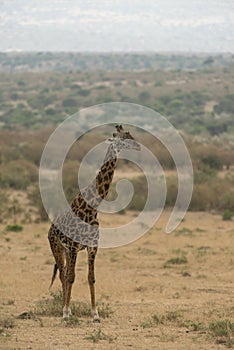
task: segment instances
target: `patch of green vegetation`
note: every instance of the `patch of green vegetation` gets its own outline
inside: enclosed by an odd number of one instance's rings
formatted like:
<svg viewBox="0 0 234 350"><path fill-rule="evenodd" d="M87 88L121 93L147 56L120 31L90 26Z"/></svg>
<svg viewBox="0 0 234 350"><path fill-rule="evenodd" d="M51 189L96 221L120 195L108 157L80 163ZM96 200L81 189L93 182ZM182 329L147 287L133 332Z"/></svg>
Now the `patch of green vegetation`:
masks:
<svg viewBox="0 0 234 350"><path fill-rule="evenodd" d="M175 236L179 236L184 235L191 236L189 237L193 236L193 231L191 229L184 227L183 228L176 230Z"/></svg>
<svg viewBox="0 0 234 350"><path fill-rule="evenodd" d="M222 219L225 221L232 220L233 215L234 217L234 212L228 209L227 209L223 212Z"/></svg>
<svg viewBox="0 0 234 350"><path fill-rule="evenodd" d="M86 339L93 342L94 343L99 343L97 342L104 340L109 342L107 343L112 343L115 339L115 338L111 336L104 333L100 327L99 329L95 331L92 333L87 334L85 338Z"/></svg>
<svg viewBox="0 0 234 350"><path fill-rule="evenodd" d="M34 309L34 314L40 316L51 316L60 317L62 314L63 300L62 291L57 291L55 292L51 292L51 297L53 298L48 299L44 299L37 302ZM91 317L91 308L89 303L81 302L75 302L71 301L71 310L72 314L75 318L82 317ZM109 304L103 303L98 304L98 309L100 317L105 318L109 317L113 312Z"/></svg>
<svg viewBox="0 0 234 350"><path fill-rule="evenodd" d="M63 299L61 290L56 292L51 292L51 297L53 297L49 299L45 299L37 301L35 305L34 310L35 315L40 316L53 316L58 317L62 315Z"/></svg>
<svg viewBox="0 0 234 350"><path fill-rule="evenodd" d="M209 326L209 330L216 336L218 337L221 336L226 336L226 337L232 334L234 335L234 323L227 319L223 320L220 320L211 322Z"/></svg>
<svg viewBox="0 0 234 350"><path fill-rule="evenodd" d="M227 319L223 320L220 320L211 322L209 326L209 330L211 335L215 337L216 343L225 345L229 348L231 348L234 344L234 323Z"/></svg>
<svg viewBox="0 0 234 350"><path fill-rule="evenodd" d="M144 321L140 323L140 327L144 328L142 329L150 328L154 325L153 324L152 320L146 320L148 321Z"/></svg>
<svg viewBox="0 0 234 350"><path fill-rule="evenodd" d="M8 318L0 318L0 336L10 337L12 335L9 333L9 329L11 329L15 327L15 320L12 318L6 317Z"/></svg>
<svg viewBox="0 0 234 350"><path fill-rule="evenodd" d="M181 325L185 327L191 331L197 332L198 331L203 331L207 328L206 327L203 323L199 322L197 322L190 320L187 320L183 321Z"/></svg>
<svg viewBox="0 0 234 350"><path fill-rule="evenodd" d="M63 319L63 323L65 326L66 327L76 327L80 325L81 323L81 322L78 317L74 316L71 316L68 318Z"/></svg>
<svg viewBox="0 0 234 350"><path fill-rule="evenodd" d="M0 318L0 327L8 329L11 328L15 327L15 322L13 318L6 317L8 318Z"/></svg>
<svg viewBox="0 0 234 350"><path fill-rule="evenodd" d="M202 257L208 254L211 248L208 246L201 246L197 248L196 251L196 256L198 257Z"/></svg>
<svg viewBox="0 0 234 350"><path fill-rule="evenodd" d="M106 318L110 317L113 313L113 309L112 311L110 304L101 302L98 302L97 305L99 314L101 318Z"/></svg>
<svg viewBox="0 0 234 350"><path fill-rule="evenodd" d="M154 250L147 248L142 247L138 247L137 249L137 253L139 253L145 255L154 255L158 253Z"/></svg>
<svg viewBox="0 0 234 350"><path fill-rule="evenodd" d="M170 251L174 254L175 254L184 256L188 254L188 252L179 248L175 248Z"/></svg>
<svg viewBox="0 0 234 350"><path fill-rule="evenodd" d="M143 328L150 328L156 326L154 325L164 324L168 322L172 322L175 323L179 321L181 317L181 316L180 312L176 310L177 311L169 311L164 314L155 314L149 319L140 323L140 326Z"/></svg>
<svg viewBox="0 0 234 350"><path fill-rule="evenodd" d="M11 224L10 226L10 224L6 226L5 230L8 232L10 231L11 232L21 232L23 230L23 226L22 226L18 224Z"/></svg>
<svg viewBox="0 0 234 350"><path fill-rule="evenodd" d="M188 260L186 256L177 256L179 257L174 257L167 260L163 266L165 268L171 267L173 265L178 265L187 264L188 262Z"/></svg>
<svg viewBox="0 0 234 350"><path fill-rule="evenodd" d="M27 260L27 256L23 256L21 257L20 258L21 261L26 261Z"/></svg>
<svg viewBox="0 0 234 350"><path fill-rule="evenodd" d="M203 229L202 229L198 227L198 229L197 227L195 231L198 232L202 232L200 233L205 232L207 231Z"/></svg>

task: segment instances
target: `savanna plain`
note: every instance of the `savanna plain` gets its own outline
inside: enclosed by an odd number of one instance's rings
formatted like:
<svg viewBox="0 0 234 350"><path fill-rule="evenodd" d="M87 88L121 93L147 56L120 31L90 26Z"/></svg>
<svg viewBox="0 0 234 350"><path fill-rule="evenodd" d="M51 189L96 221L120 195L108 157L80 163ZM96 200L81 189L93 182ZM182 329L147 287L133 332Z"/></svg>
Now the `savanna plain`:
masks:
<svg viewBox="0 0 234 350"><path fill-rule="evenodd" d="M68 54L36 53L1 53L0 58L0 301L0 350L21 350L110 349L208 350L234 348L234 191L234 112L233 105L234 74L233 55L128 55ZM178 188L178 177L174 161L165 146L147 134L134 127L130 130L138 140L154 153L163 169L167 186L165 209L157 222L139 239L125 246L108 249L99 249L96 259L96 294L101 323L93 323L91 315L86 251L79 252L76 268L76 278L72 291L72 318L63 320L61 287L58 275L51 290L49 290L53 269L54 261L47 239L47 234L50 224L40 198L38 176L41 154L49 137L58 124L82 108L113 101L134 103L146 106L164 115L179 132L188 148L194 171L194 182L192 198L186 215L171 234L165 234L166 226L177 196ZM110 214L99 213L101 227L116 227L130 222L143 210L147 196L147 180L138 167L125 160L119 160L108 200L116 198L116 184L122 177L130 180L134 188L134 196L130 204L118 213ZM96 145L112 135L114 124L108 130L96 129L77 140L68 153L63 168L63 188L69 203L77 192L77 171L85 154Z"/></svg>
<svg viewBox="0 0 234 350"><path fill-rule="evenodd" d="M87 276L86 252L79 253L72 299L73 317L67 321L62 319L60 283L58 278L50 292L48 288L53 270L53 260L46 237L49 224L26 224L21 232L6 232L1 226L1 303L0 307L1 349L180 349L222 349L233 346L234 319L233 290L234 255L234 236L233 221L223 221L220 215L201 212L187 213L183 221L174 232L168 235L164 232L169 215L166 210L153 228L137 241L126 246L113 249L99 249L96 261L96 292L101 320L101 324L93 324L89 309L89 294ZM106 226L123 224L133 219L135 212L123 215L105 216L101 217L102 225Z"/></svg>

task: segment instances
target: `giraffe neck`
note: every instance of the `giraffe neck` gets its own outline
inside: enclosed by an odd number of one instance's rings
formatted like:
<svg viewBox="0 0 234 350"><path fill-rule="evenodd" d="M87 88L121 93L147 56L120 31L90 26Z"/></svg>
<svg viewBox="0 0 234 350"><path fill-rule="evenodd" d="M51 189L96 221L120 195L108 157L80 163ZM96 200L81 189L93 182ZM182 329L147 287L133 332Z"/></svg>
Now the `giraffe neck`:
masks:
<svg viewBox="0 0 234 350"><path fill-rule="evenodd" d="M90 217L96 217L97 211L97 207L99 206L103 199L105 199L109 191L110 186L113 179L114 172L116 167L118 153L115 149L111 143L108 149L104 160L102 165L99 170L95 178L89 185L82 189L74 199L71 204L72 211L78 216L82 218L83 220L88 222L87 213L90 212Z"/></svg>
<svg viewBox="0 0 234 350"><path fill-rule="evenodd" d="M115 169L116 168L117 158L118 155L116 150L114 149L113 145L110 145L107 151L103 164L99 170L96 177L95 182L96 180L96 186L97 194L102 198L100 199L105 199L109 191L110 186L112 182Z"/></svg>

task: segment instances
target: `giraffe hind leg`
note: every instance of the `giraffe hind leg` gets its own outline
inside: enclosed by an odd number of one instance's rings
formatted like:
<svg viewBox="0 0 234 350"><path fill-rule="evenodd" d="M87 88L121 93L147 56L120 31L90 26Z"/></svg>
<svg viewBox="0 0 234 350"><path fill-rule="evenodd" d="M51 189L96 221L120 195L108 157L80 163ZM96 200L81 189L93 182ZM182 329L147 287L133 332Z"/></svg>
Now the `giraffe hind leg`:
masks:
<svg viewBox="0 0 234 350"><path fill-rule="evenodd" d="M75 250L68 250L70 251L66 251L66 261L65 280L65 284L64 301L63 314L63 318L67 318L71 316L70 302L71 296L72 285L73 285L75 278L75 267L77 255L77 251Z"/></svg>
<svg viewBox="0 0 234 350"><path fill-rule="evenodd" d="M59 271L59 275L62 286L63 294L63 305L64 307L65 297L65 292L66 294L65 287L65 250L64 248L56 236L50 230L49 233L48 237L50 245L55 261L54 269L51 282L50 287L51 288L56 277L57 271L58 269Z"/></svg>

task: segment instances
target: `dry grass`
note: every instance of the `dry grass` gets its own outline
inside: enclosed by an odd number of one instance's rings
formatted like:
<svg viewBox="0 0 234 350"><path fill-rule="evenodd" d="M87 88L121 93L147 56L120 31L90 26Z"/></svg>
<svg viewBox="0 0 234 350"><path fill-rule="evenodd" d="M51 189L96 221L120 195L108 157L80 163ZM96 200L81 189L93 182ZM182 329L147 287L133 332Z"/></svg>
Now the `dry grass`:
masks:
<svg viewBox="0 0 234 350"><path fill-rule="evenodd" d="M209 350L233 347L234 310L233 305L234 240L233 221L223 221L221 215L214 215L203 213L188 213L184 220L174 233L167 235L163 232L170 213L165 213L157 224L142 238L128 246L107 250L99 250L96 262L96 291L99 311L102 321L100 325L93 324L90 312L90 301L87 277L87 255L85 251L79 253L76 271L76 279L72 293L72 318L62 321L62 308L59 277L57 278L51 296L48 290L52 272L51 255L46 236L49 224L25 225L22 232L8 232L9 241L5 241L5 235L0 235L0 270L8 272L1 276L0 290L2 298L0 304L1 319L0 328L1 349L26 348L32 347L36 350L43 348L49 349L77 349L77 339L80 347L87 349L123 349L131 347L135 349L170 349L191 350L204 349ZM101 223L106 226L123 224L134 218L133 213L123 215L101 216Z"/></svg>

